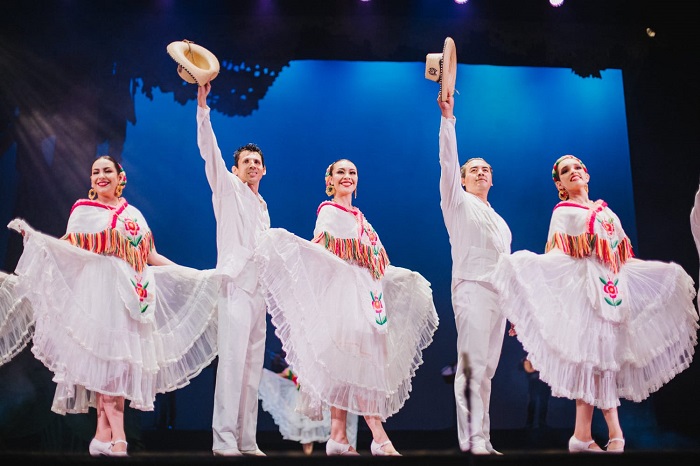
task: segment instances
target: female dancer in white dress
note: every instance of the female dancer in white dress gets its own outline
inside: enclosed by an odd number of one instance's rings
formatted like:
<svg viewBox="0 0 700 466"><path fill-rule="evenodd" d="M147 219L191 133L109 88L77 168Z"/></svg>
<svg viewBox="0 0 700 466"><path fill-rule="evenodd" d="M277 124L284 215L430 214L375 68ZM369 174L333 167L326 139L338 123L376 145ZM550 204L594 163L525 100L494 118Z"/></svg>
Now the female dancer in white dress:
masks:
<svg viewBox="0 0 700 466"><path fill-rule="evenodd" d="M357 453L348 442L346 424L347 412L363 416L372 432L373 440L370 449L373 455L398 455L381 423L399 410L409 396L412 378L422 361L422 350L430 344L438 323L429 283L417 272L389 265L389 259L376 232L359 209L351 204L358 180L357 168L350 160L340 159L329 166L326 175L327 194L334 199L319 206L313 242L301 239L282 229L271 229L263 234L256 253L269 311L291 368L298 376L300 392L297 410L313 419L321 419L324 407L330 407L331 434L326 446L327 455L351 455Z"/></svg>
<svg viewBox="0 0 700 466"><path fill-rule="evenodd" d="M18 299L27 299L31 304L36 322L32 350L36 358L54 373L53 379L57 385L51 410L59 414L87 412L90 406L97 409L97 429L89 448L91 455L127 456L127 443L124 428L124 402L128 398L131 407L146 411L153 410L156 393L170 391L185 385L214 359L216 352L216 295L219 283L212 278L213 271L201 271L177 265L156 252L152 234L141 212L120 196L127 179L120 165L111 156L100 156L92 165L90 199L77 200L72 209L65 236L59 239L34 231L24 220L14 219L9 226L24 235L24 250L16 268L19 278L16 289Z"/></svg>
<svg viewBox="0 0 700 466"><path fill-rule="evenodd" d="M562 201L555 206L551 220L545 254L539 255L525 250L501 256L493 281L501 296L502 308L541 379L551 386L553 396L576 400L575 428L568 445L571 452L623 452L625 442L617 411L621 397L639 403L690 365L697 340L698 316L693 303L695 292L692 278L677 264L634 259L631 244L614 212L601 200L593 201L588 198L589 174L584 164L573 155L565 155L555 162L552 175ZM602 410L609 432L609 439L605 451L592 439L592 416L595 407Z"/></svg>
<svg viewBox="0 0 700 466"><path fill-rule="evenodd" d="M273 360L273 365L272 369L263 368L258 394L261 401L263 410L269 413L278 427L283 439L301 443L305 455L312 455L314 442L327 442L330 437L331 423L329 409L324 409L322 420L313 420L296 411L296 406L299 395L299 386L297 376L286 363L281 355L277 355ZM356 449L357 443L358 416L348 412L347 423L347 433L349 444Z"/></svg>

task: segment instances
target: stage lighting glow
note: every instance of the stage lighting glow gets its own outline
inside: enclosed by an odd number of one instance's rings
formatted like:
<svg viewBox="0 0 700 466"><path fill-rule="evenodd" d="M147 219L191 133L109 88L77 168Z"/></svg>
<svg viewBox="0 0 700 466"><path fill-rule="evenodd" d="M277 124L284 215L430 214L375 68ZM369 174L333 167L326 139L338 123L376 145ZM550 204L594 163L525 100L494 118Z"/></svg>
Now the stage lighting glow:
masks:
<svg viewBox="0 0 700 466"><path fill-rule="evenodd" d="M467 0L455 0L453 1L457 4L465 4L469 1Z"/></svg>
<svg viewBox="0 0 700 466"><path fill-rule="evenodd" d="M557 7L561 6L564 2L564 0L549 0L551 6L556 7Z"/></svg>

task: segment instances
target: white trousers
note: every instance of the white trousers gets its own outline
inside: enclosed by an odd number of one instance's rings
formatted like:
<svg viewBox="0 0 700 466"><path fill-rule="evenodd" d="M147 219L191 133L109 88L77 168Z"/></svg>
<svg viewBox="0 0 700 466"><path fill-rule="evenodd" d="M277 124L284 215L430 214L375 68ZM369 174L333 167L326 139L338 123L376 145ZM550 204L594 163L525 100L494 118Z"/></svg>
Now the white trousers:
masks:
<svg viewBox="0 0 700 466"><path fill-rule="evenodd" d="M494 375L500 358L505 331L506 319L498 307L497 294L487 285L476 281L454 280L452 287L452 301L457 331L457 343L458 361L454 383L458 437L461 451L468 451L474 446L492 448L490 441L490 421L489 410L491 391L491 382ZM468 356L469 372L469 404L466 392L467 381L463 358L459 356L464 353Z"/></svg>
<svg viewBox="0 0 700 466"><path fill-rule="evenodd" d="M257 449L256 435L258 411L258 389L263 368L266 333L266 306L258 288L252 295L237 287L232 282L224 286L224 292L219 300L218 325L218 363L216 375L212 429L213 433L213 451L241 450L245 451Z"/></svg>

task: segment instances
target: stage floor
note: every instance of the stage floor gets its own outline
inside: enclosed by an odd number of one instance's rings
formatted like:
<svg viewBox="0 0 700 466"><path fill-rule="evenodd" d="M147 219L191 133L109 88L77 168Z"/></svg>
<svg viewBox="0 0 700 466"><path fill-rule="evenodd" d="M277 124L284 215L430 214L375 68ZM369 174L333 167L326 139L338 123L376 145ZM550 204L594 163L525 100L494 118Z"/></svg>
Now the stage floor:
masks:
<svg viewBox="0 0 700 466"><path fill-rule="evenodd" d="M641 463L646 464L678 466L696 466L700 460L700 438L696 435L626 430L627 442L625 454L569 454L566 448L570 432L559 429L522 429L507 431L493 431L492 442L504 455L477 455L461 452L457 446L455 431L394 431L389 433L396 448L402 453L402 457L372 457L369 451L371 439L368 431L360 430L358 436L359 457L326 457L324 443L315 444L313 454L306 456L298 443L282 439L278 432L258 432L258 444L267 457L214 457L211 451L211 431L164 430L144 431L140 438L131 440L129 458L92 458L87 453L87 445L71 452L53 452L39 451L20 444L0 452L0 461L3 465L28 464L84 464L110 460L135 464L146 464L150 466L222 464L228 462L293 466L297 465L380 464L399 462L403 464L437 466L493 464L508 466L532 465L573 466L593 464L600 465L612 464L636 466Z"/></svg>

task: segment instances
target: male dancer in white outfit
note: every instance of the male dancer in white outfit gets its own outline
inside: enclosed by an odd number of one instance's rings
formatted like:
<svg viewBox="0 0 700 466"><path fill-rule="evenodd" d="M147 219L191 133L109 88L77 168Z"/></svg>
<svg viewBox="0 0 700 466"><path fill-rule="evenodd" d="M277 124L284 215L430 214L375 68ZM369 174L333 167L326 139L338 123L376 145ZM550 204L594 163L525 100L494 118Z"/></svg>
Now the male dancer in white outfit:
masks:
<svg viewBox="0 0 700 466"><path fill-rule="evenodd" d="M487 196L492 184L492 168L481 158L469 159L460 170L455 132L454 99L451 94L446 101L437 100L442 114L439 138L439 154L441 169L440 188L442 212L450 240L452 260L452 301L457 331L457 350L459 355L454 384L456 403L458 439L461 450L479 454L501 454L491 446L489 406L491 391L491 381L498 365L504 337L506 321L498 306L497 296L490 283L490 276L496 265L500 254L510 254L512 235L506 223L488 203ZM469 400L466 394L467 380L465 369L469 369ZM469 367L465 368L463 354L467 354Z"/></svg>
<svg viewBox="0 0 700 466"><path fill-rule="evenodd" d="M266 170L261 150L251 143L238 149L234 155L234 165L230 173L227 169L213 131L210 119L210 109L205 102L212 86L208 83L198 88L197 140L201 155L205 162L205 172L212 190L212 201L217 224L217 270L223 277L222 291L219 298L218 327L218 356L213 417L213 453L220 456L265 455L257 446L256 437L258 409L258 388L263 368L266 332L266 308L257 279L257 269L252 257L258 233L271 227L266 203L258 191L260 181Z"/></svg>

